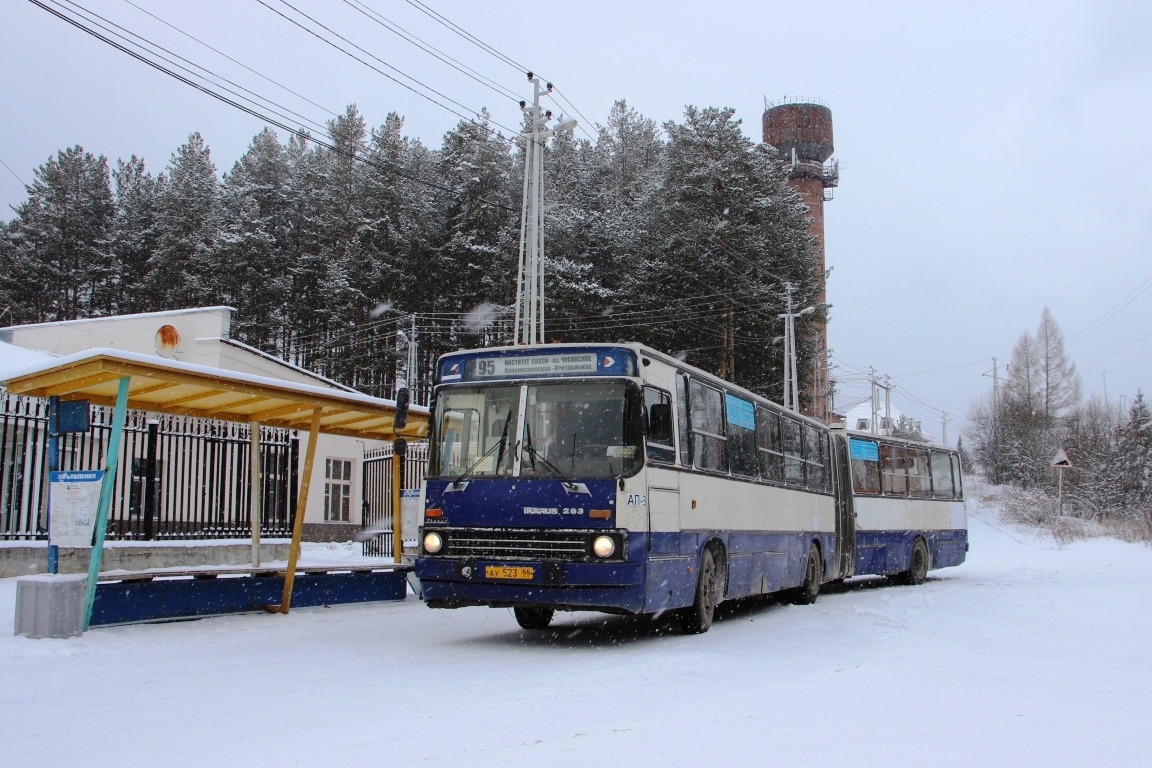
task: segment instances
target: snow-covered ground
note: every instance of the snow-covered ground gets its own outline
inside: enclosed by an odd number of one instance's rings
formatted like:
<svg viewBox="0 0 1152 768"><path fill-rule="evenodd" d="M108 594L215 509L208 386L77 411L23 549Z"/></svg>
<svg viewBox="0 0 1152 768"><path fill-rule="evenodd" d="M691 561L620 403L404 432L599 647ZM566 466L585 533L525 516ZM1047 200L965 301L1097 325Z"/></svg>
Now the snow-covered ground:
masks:
<svg viewBox="0 0 1152 768"><path fill-rule="evenodd" d="M77 765L138 766L446 765L495 766L675 765L1026 766L1148 765L1152 751L1152 598L1152 549L1100 538L1060 547L998 523L993 509L974 509L969 560L963 567L935 572L922 587L891 587L870 579L804 607L769 603L729 606L707 635L683 636L667 623L590 614L561 615L554 630L525 634L506 610L431 611L418 602L294 610L289 616L250 615L171 624L100 629L69 641L0 636L0 764L7 766ZM0 580L0 616L12 616L16 580Z"/></svg>

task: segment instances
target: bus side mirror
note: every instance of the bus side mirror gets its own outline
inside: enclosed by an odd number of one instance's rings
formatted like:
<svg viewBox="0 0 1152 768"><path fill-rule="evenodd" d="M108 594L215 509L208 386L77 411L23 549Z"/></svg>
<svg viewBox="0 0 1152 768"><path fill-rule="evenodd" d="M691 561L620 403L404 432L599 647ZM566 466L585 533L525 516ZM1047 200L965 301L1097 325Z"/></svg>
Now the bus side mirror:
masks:
<svg viewBox="0 0 1152 768"><path fill-rule="evenodd" d="M670 443L672 439L671 407L669 403L651 404L648 409L649 413L648 434L649 440L662 443Z"/></svg>
<svg viewBox="0 0 1152 768"><path fill-rule="evenodd" d="M396 407L393 426L394 430L402 429L406 426L408 415L410 400L409 390L406 388L402 388L397 392L396 401Z"/></svg>

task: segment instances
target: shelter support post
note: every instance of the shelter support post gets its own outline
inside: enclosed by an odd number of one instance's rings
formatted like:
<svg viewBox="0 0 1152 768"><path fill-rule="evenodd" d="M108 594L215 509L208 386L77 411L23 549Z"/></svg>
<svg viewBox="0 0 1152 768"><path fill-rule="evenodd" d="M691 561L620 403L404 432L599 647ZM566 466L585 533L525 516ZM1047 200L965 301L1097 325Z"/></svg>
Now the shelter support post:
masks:
<svg viewBox="0 0 1152 768"><path fill-rule="evenodd" d="M406 441L402 438L396 438L393 445L391 492L393 558L395 563L400 563L402 559L403 546L402 537L402 512L401 508L403 468L402 464L406 450Z"/></svg>
<svg viewBox="0 0 1152 768"><path fill-rule="evenodd" d="M260 567L260 542L262 499L261 474L261 440L260 423L253 421L250 426L250 521L252 544L252 567Z"/></svg>
<svg viewBox="0 0 1152 768"><path fill-rule="evenodd" d="M94 538L85 590L85 609L83 627L85 631L89 628L92 614L96 589L102 558L102 552L115 482L126 416L130 382L130 377L125 376L119 380L105 465L105 472L102 482L94 532Z"/></svg>
<svg viewBox="0 0 1152 768"><path fill-rule="evenodd" d="M280 613L289 613L296 566L299 558L304 521L318 439L320 423L323 409L318 407L313 412L310 428L309 437L293 528L293 532L281 603L278 609Z"/></svg>

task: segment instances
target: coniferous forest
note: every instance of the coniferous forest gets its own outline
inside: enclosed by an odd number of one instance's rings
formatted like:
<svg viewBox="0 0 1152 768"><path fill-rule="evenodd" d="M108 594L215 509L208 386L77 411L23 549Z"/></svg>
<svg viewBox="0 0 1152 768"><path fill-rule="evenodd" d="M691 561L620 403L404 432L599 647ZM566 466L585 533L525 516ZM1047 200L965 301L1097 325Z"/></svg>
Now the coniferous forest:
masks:
<svg viewBox="0 0 1152 768"><path fill-rule="evenodd" d="M161 169L139 157L110 161L79 146L61 150L37 169L26 199L0 227L0 308L7 307L6 325L212 305L236 308L232 337L371 394L391 396L398 362L408 354L396 331L417 332L422 385L436 356L459 347L504 344L512 340L523 182L522 145L490 128L487 113L456 125L435 149L404 135L403 118L393 113L374 129L353 105L329 123L323 146L263 129L232 168L220 175L205 139L194 132ZM798 302L811 303L818 292L805 206L788 184L786 170L774 149L747 139L731 109L687 107L682 120L659 125L620 101L592 140L561 133L545 153L547 335L550 341L641 341L713 372L728 370L733 381L778 400L782 381L781 312L785 280L798 286ZM802 372L814 353L813 341L798 330Z"/></svg>

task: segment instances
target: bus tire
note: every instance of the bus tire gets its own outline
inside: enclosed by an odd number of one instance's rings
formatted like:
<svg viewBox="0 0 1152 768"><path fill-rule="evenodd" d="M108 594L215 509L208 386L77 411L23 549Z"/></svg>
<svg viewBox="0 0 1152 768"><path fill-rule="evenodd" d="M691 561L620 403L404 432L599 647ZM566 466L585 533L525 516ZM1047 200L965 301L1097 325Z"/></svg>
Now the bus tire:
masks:
<svg viewBox="0 0 1152 768"><path fill-rule="evenodd" d="M685 631L690 634L700 634L708 631L713 621L716 604L716 564L712 548L705 548L702 554L694 602L690 608L686 609L683 615L683 622Z"/></svg>
<svg viewBox="0 0 1152 768"><path fill-rule="evenodd" d="M554 609L549 608L529 607L514 607L514 614L518 624L521 628L529 630L542 630L548 628L554 616Z"/></svg>
<svg viewBox="0 0 1152 768"><path fill-rule="evenodd" d="M820 589L822 578L822 564L818 547L812 542L810 548L805 570L805 577L801 586L790 591L788 596L791 603L798 605L808 605L816 602Z"/></svg>
<svg viewBox="0 0 1152 768"><path fill-rule="evenodd" d="M918 585L923 583L926 579L930 564L930 554L926 543L922 536L917 536L913 545L909 566L907 570L889 578L896 583L906 585Z"/></svg>

